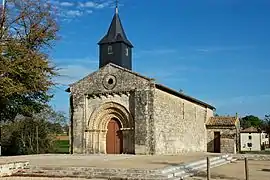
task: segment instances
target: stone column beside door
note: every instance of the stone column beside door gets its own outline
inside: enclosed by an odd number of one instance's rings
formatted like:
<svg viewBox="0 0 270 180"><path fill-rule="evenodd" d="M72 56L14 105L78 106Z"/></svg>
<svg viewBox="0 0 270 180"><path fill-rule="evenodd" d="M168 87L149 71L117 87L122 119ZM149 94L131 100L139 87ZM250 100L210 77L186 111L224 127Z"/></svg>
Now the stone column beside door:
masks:
<svg viewBox="0 0 270 180"><path fill-rule="evenodd" d="M101 129L100 134L99 138L100 136L99 142L100 140L100 147L99 152L103 154L107 153L106 152L106 138L107 130L102 130Z"/></svg>

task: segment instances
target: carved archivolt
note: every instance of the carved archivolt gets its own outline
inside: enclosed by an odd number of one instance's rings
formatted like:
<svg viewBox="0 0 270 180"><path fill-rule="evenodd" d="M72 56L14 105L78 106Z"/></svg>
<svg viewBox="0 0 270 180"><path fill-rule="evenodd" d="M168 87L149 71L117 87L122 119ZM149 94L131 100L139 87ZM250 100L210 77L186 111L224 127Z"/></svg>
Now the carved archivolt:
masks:
<svg viewBox="0 0 270 180"><path fill-rule="evenodd" d="M108 102L106 103L105 103L98 108L91 114L88 124L88 129L91 130L105 130L107 129L107 125L110 119L112 118L116 118L120 121L122 129L123 128L132 128L133 126L133 119L130 113L125 107L120 104L113 102Z"/></svg>

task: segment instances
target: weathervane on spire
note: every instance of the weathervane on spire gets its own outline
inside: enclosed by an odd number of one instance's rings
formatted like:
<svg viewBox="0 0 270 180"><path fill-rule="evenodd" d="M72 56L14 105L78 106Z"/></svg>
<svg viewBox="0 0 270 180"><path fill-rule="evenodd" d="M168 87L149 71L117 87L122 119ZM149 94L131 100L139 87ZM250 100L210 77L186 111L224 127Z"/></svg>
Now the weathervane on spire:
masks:
<svg viewBox="0 0 270 180"><path fill-rule="evenodd" d="M116 0L115 3L116 3L115 8L115 13L118 14L118 2L119 4L118 0Z"/></svg>

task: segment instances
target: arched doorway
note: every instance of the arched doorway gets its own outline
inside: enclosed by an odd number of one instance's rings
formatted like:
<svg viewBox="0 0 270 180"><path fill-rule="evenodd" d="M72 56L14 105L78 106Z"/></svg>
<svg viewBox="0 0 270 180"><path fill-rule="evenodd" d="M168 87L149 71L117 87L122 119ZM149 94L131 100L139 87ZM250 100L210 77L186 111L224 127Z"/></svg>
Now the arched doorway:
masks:
<svg viewBox="0 0 270 180"><path fill-rule="evenodd" d="M106 143L106 150L107 154L121 154L123 151L123 135L121 129L120 131L121 126L120 122L115 118L111 118L107 126Z"/></svg>

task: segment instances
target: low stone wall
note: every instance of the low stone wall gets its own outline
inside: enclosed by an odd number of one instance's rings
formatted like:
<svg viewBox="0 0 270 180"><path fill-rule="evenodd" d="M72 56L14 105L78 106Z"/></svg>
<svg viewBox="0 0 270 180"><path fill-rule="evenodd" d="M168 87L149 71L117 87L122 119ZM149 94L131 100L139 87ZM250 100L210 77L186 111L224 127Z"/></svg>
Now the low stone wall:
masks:
<svg viewBox="0 0 270 180"><path fill-rule="evenodd" d="M27 168L29 166L29 162L11 162L13 163L1 164L0 167L0 177L7 176L9 176L19 171L19 170Z"/></svg>
<svg viewBox="0 0 270 180"><path fill-rule="evenodd" d="M12 175L14 177L39 177L62 178L77 178L75 179L84 178L90 179L93 178L124 179L135 180L141 179L148 180L155 180L180 179L183 177L189 176L202 170L205 170L206 166L206 157L202 158L198 158L197 160L175 163L168 163L167 166L155 168L156 169L142 168L109 168L87 167L76 167L75 165L72 167L58 167L38 166L40 165L34 166L31 165L29 169L22 170ZM214 167L229 163L231 162L232 158L230 155L223 154L225 155L212 156L208 156L210 157L211 166Z"/></svg>
<svg viewBox="0 0 270 180"><path fill-rule="evenodd" d="M65 178L69 177L70 178L85 178L89 179L94 178L101 178L118 179L116 178L123 179L158 179L167 179L164 175L163 177L161 170L138 169L130 168L131 169L125 168L102 168L80 167L66 167L62 168L58 167L31 167L30 169L13 174L13 176L20 177L38 177Z"/></svg>
<svg viewBox="0 0 270 180"><path fill-rule="evenodd" d="M233 157L239 160L244 160L244 158L247 158L249 160L261 160L259 161L263 160L270 161L270 155L254 154L234 154Z"/></svg>

